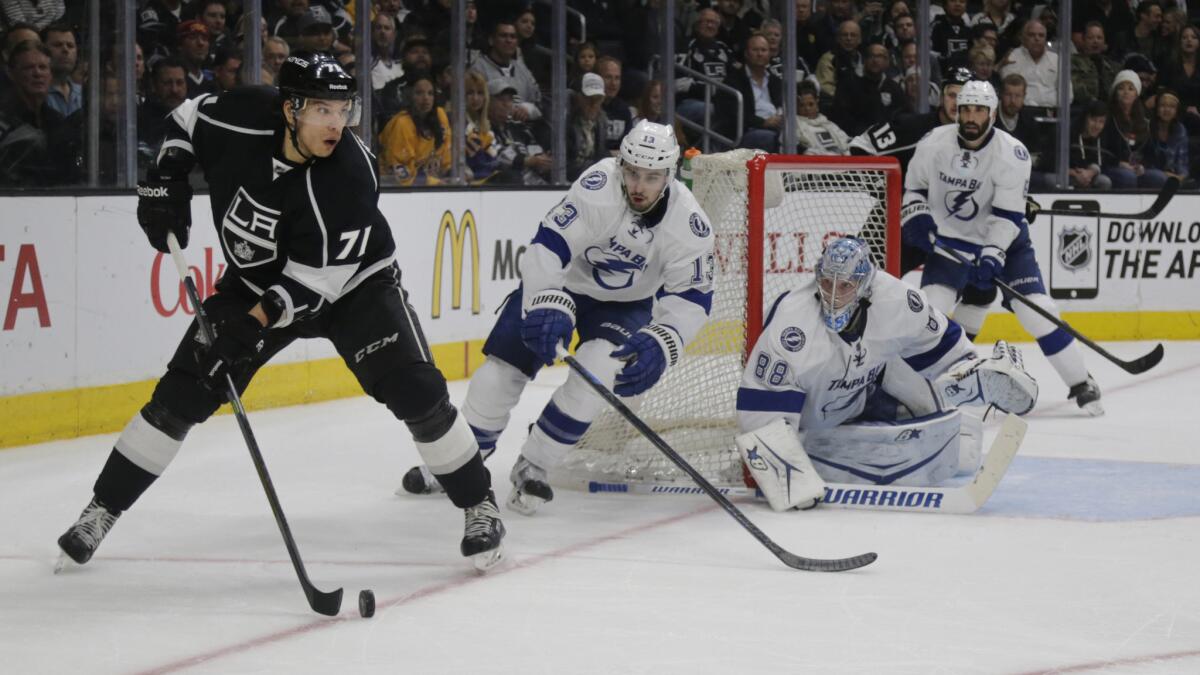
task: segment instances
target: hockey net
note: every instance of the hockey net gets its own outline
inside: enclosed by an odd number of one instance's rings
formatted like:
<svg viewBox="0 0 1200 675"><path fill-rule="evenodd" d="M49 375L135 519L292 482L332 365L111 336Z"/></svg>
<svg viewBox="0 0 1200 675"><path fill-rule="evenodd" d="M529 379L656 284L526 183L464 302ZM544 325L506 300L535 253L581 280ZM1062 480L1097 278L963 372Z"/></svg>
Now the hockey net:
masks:
<svg viewBox="0 0 1200 675"><path fill-rule="evenodd" d="M812 268L829 238L854 234L869 242L877 264L896 275L899 265L900 170L892 158L783 156L745 150L694 157L692 190L708 216L715 234L716 282L709 322L688 346L684 357L655 387L641 397L626 400L627 405L715 486L742 485L741 461L732 442L736 434L735 401L745 359L761 329L764 313L779 294L811 279ZM608 409L599 416L562 466L550 473L551 482L562 487L594 490L619 490L621 484L642 483L667 486L691 486L691 479L614 411Z"/></svg>

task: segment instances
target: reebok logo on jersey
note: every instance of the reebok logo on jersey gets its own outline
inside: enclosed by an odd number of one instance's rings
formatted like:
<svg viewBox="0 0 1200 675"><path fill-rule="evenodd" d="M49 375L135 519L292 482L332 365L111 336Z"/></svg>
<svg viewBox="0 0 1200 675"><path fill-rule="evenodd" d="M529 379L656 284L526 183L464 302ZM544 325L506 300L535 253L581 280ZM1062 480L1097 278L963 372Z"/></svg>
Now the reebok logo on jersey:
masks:
<svg viewBox="0 0 1200 675"><path fill-rule="evenodd" d="M165 186L156 187L144 186L139 186L137 189L138 196L144 198L164 198L169 197L169 189Z"/></svg>

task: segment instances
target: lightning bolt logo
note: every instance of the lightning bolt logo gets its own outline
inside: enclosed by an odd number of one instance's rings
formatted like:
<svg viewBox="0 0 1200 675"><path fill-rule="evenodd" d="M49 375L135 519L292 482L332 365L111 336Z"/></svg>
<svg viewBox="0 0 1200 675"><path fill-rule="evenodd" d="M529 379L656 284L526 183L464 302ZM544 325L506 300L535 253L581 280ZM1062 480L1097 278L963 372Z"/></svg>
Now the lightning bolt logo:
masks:
<svg viewBox="0 0 1200 675"><path fill-rule="evenodd" d="M952 191L947 193L945 199L946 208L949 215L965 221L970 221L978 214L979 210L978 204L974 199L974 190L960 190L958 191Z"/></svg>

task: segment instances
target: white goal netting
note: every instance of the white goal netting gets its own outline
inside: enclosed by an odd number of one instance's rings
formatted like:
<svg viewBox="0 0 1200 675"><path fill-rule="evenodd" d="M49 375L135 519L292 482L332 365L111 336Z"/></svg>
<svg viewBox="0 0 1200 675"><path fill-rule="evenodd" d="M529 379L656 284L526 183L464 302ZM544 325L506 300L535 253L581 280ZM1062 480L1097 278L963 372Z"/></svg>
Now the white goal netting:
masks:
<svg viewBox="0 0 1200 675"><path fill-rule="evenodd" d="M889 228L898 216L899 174L893 161L862 158L814 158L763 156L746 166L757 154L748 150L731 151L692 159L693 192L708 215L716 238L716 286L709 322L687 348L685 355L649 393L625 403L714 485L742 485L741 463L732 442L736 433L735 402L745 354L756 339L764 312L780 293L810 280L813 267L827 239L851 233L869 241L878 263L894 271L898 264L886 265L890 248L899 244L889 242ZM561 468L551 472L551 482L561 486L587 489L591 483L690 484L690 479L614 411L609 410L600 415ZM750 171L762 172L764 189L761 197L750 196Z"/></svg>

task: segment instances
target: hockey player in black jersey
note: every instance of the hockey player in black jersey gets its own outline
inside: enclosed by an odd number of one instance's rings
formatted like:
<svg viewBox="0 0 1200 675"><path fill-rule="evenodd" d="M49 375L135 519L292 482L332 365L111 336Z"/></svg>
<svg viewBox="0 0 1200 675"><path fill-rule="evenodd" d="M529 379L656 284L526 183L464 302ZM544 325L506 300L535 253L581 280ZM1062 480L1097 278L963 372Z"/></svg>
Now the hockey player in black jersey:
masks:
<svg viewBox="0 0 1200 675"><path fill-rule="evenodd" d="M377 160L347 127L358 124L357 82L329 55L301 51L290 56L279 71L279 89L250 87L191 99L171 112L167 137L146 181L138 185L138 220L154 248L167 253L167 234L172 233L186 246L190 224L189 172L197 163L208 180L213 217L229 268L204 306L218 333L214 345L200 344L196 321L190 326L148 402L123 430L94 486L94 498L58 542L65 556L86 564L121 512L127 510L170 464L191 427L207 420L224 400L222 384L228 372L243 390L260 367L295 339L321 337L330 339L365 391L407 424L421 456L467 519L460 551L483 570L499 561L504 533L483 461L469 426L449 400L445 379L435 365L401 283L390 228L378 207Z"/></svg>

